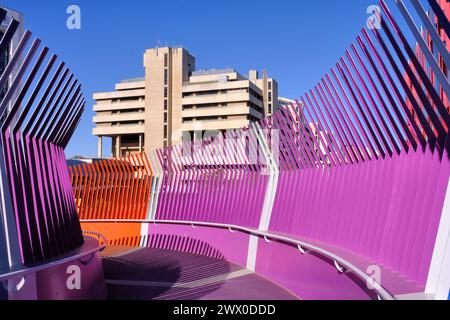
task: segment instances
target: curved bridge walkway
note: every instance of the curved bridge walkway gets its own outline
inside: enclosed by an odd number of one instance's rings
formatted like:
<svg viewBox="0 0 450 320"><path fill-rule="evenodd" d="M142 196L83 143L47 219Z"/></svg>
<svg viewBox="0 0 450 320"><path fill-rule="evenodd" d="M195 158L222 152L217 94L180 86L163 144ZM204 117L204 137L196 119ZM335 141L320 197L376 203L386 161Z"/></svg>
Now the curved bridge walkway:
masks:
<svg viewBox="0 0 450 320"><path fill-rule="evenodd" d="M162 249L144 248L134 248L119 246L108 246L103 253L103 261L105 276L108 292L108 299L159 300L282 300L295 300L299 298L276 284L255 274L248 270L229 262L199 255Z"/></svg>

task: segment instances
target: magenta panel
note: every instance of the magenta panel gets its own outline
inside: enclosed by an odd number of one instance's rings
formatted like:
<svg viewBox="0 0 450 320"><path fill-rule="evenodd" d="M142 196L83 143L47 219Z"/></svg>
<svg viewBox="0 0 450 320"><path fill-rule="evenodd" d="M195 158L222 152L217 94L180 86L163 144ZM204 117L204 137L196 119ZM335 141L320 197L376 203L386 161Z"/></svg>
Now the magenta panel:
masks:
<svg viewBox="0 0 450 320"><path fill-rule="evenodd" d="M256 172L247 171L243 169L231 169L216 176L215 172L206 170L201 172L188 173L178 173L174 176L165 175L161 192L159 197L156 220L176 220L199 221L216 223L235 224L251 227L258 227L267 184L268 177ZM184 176L183 181L179 181L180 175Z"/></svg>
<svg viewBox="0 0 450 320"><path fill-rule="evenodd" d="M238 232L230 232L229 230L201 227L196 227L176 225L154 224L148 224L148 230L150 236L154 234L163 235L174 235L199 240L210 245L214 249L219 251L226 260L244 267L247 265L247 256L249 240L249 235Z"/></svg>
<svg viewBox="0 0 450 320"><path fill-rule="evenodd" d="M336 268L329 262L311 254L302 255L297 248L276 242L272 242L268 243L261 239L258 241L258 251L256 265L256 272L261 275L277 283L290 291L302 299L309 300L367 300L372 298L370 295L346 274L339 274Z"/></svg>
<svg viewBox="0 0 450 320"><path fill-rule="evenodd" d="M427 149L424 153L406 153L381 161L374 161L352 166L335 167L318 170L291 171L281 173L270 226L271 231L318 240L356 253L383 266L397 270L402 276L413 281L421 288L425 285L443 205L450 169L449 162L440 160L439 155Z"/></svg>
<svg viewBox="0 0 450 320"><path fill-rule="evenodd" d="M79 261L74 261L64 265L44 270L36 274L37 296L37 300L102 300L106 299L107 293L103 272L102 259L99 253L95 253L92 258L89 257L83 258L89 262ZM70 275L67 271L70 266L76 266L80 269L81 289L69 290L67 286Z"/></svg>

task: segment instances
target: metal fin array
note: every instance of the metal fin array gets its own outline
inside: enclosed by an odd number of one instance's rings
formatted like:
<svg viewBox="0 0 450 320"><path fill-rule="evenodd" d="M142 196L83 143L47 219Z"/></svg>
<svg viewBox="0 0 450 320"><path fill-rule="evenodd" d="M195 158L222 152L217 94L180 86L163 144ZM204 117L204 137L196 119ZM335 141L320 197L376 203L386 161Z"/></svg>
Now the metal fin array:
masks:
<svg viewBox="0 0 450 320"><path fill-rule="evenodd" d="M146 154L134 154L130 156L118 159L102 160L96 161L91 164L80 164L69 168L71 175L72 184L75 191L75 198L80 219L145 219L148 207L152 181L152 171Z"/></svg>
<svg viewBox="0 0 450 320"><path fill-rule="evenodd" d="M2 220L4 232L8 245L9 266L34 263L63 254L78 247L83 243L83 239L76 209L64 152L65 148L79 121L85 106L85 101L81 92L81 86L63 62L58 62L58 57L50 52L37 38L33 39L31 31L25 31L0 78L0 88L7 88L0 105L0 114L4 115L1 122L1 145L0 156L2 203ZM9 48L9 44L19 25L18 21L12 19L0 43L0 54L3 55ZM0 17L7 17L6 11L0 9Z"/></svg>

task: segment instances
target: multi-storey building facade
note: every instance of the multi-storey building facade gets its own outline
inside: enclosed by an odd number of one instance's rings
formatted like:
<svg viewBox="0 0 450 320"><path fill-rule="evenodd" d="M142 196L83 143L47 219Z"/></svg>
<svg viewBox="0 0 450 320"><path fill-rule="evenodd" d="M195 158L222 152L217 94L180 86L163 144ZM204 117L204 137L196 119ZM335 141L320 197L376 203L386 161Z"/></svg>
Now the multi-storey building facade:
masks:
<svg viewBox="0 0 450 320"><path fill-rule="evenodd" d="M273 113L273 89L267 90L269 82L271 87L276 86L276 82L272 79L264 81L257 78L257 71L251 71L249 79L247 79L233 69L226 69L222 70L214 70L194 72L189 79L189 82L184 84L182 90L182 122L181 131L185 136L188 132L192 138L195 133L199 133L207 131L225 130L244 127L251 122L256 121L268 114L268 109ZM269 105L269 93L270 95L270 108Z"/></svg>
<svg viewBox="0 0 450 320"><path fill-rule="evenodd" d="M251 70L248 79L232 69L195 71L195 59L186 49L166 47L147 50L144 55L145 78L126 80L117 84L114 92L98 93L94 94L96 115L93 120L96 125L92 133L99 138L99 149L98 156L102 157L103 137L112 137L112 155L116 157L138 152L148 151L177 144L188 138L200 138L205 131L216 131L240 128L273 113L279 108L278 95L278 83L264 72L264 76L260 78L257 71Z"/></svg>
<svg viewBox="0 0 450 320"><path fill-rule="evenodd" d="M119 156L128 152L141 152L144 150L145 116L145 81L142 79L132 79L116 84L114 92L94 94L94 99L98 100L94 108L96 115L93 119L97 126L93 130L94 135L98 136L98 149L99 157L101 157L102 146L102 137L112 137L112 152L113 156Z"/></svg>

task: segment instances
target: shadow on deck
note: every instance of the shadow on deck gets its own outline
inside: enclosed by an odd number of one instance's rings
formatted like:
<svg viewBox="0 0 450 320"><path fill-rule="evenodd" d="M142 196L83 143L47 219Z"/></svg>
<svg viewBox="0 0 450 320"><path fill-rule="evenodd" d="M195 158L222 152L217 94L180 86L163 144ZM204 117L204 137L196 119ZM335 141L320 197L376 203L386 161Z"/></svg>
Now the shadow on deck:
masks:
<svg viewBox="0 0 450 320"><path fill-rule="evenodd" d="M162 249L146 248L135 248L116 246L108 246L104 253L103 263L108 292L108 299L115 300L119 299L146 300L294 300L299 298L274 283L257 275L246 269L226 261L198 255Z"/></svg>

